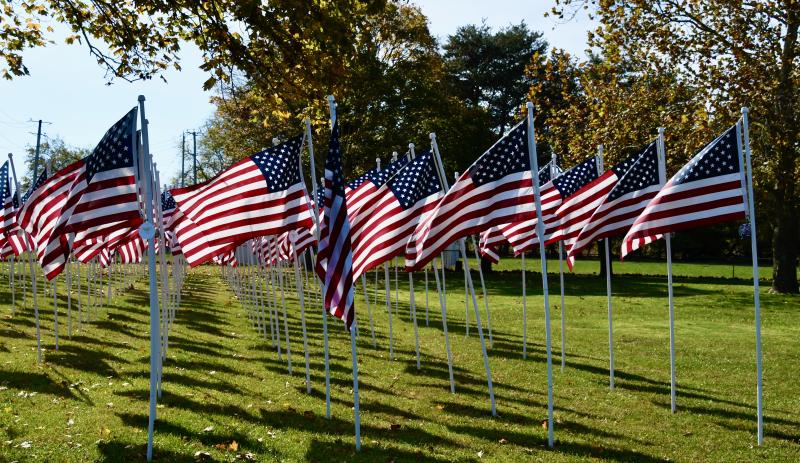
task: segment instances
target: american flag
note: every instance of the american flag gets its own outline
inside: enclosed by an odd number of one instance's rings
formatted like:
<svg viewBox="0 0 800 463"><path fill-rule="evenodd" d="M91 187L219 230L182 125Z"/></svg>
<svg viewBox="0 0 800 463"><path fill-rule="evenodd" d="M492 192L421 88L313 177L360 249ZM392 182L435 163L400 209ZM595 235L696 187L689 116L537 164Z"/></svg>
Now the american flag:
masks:
<svg viewBox="0 0 800 463"><path fill-rule="evenodd" d="M4 217L3 221L4 231L8 239L8 245L16 256L28 251L35 249L32 239L20 226L19 221L20 204L24 204L28 199L36 188L40 187L46 181L47 176L45 171L38 178L27 192L20 198L18 190L11 198L11 204L6 203L4 209Z"/></svg>
<svg viewBox="0 0 800 463"><path fill-rule="evenodd" d="M345 188L345 195L347 203L347 207L352 231L355 234L363 221L369 217L369 213L372 209L373 200L374 196L380 187L384 185L389 178L408 163L408 159L405 155L381 169L376 168L371 170L354 180L348 183Z"/></svg>
<svg viewBox="0 0 800 463"><path fill-rule="evenodd" d="M486 151L467 171L463 173L442 199L426 221L419 223L406 247L406 271L420 270L451 243L465 236L483 231L495 225L529 219L533 197L527 137L527 124L523 121Z"/></svg>
<svg viewBox="0 0 800 463"><path fill-rule="evenodd" d="M659 176L659 161L656 142L653 142L643 151L606 197L596 209L577 237L568 254L568 263L573 262L575 257L584 249L592 243L601 239L623 234L627 231L652 198L656 195L661 187Z"/></svg>
<svg viewBox="0 0 800 463"><path fill-rule="evenodd" d="M72 247L72 253L80 263L88 263L94 258L102 253L107 253L116 249L122 240L126 239L133 230L128 228L116 230L109 235L101 236L87 239L80 243Z"/></svg>
<svg viewBox="0 0 800 463"><path fill-rule="evenodd" d="M120 240L115 250L120 256L121 262L125 264L132 264L141 262L145 251L148 245L139 234L138 228L129 233L126 237Z"/></svg>
<svg viewBox="0 0 800 463"><path fill-rule="evenodd" d="M260 236L275 235L304 226L309 228L312 223L309 198L300 177L299 158L302 145L302 137L298 136L278 145L243 159L198 188L178 188L170 191L183 215L193 222L211 246L234 244L239 245L252 238Z"/></svg>
<svg viewBox="0 0 800 463"><path fill-rule="evenodd" d="M208 241L207 237L203 234L198 226L184 214L180 207L176 207L170 216L170 221L164 226L168 233L173 233L180 251L185 257L187 262L192 268L207 262L211 261L220 254L231 251L238 246L238 243L231 243L220 245L211 246ZM181 188L182 192L187 195L208 185L209 181L187 187ZM175 190L170 190L170 194L174 196Z"/></svg>
<svg viewBox="0 0 800 463"><path fill-rule="evenodd" d="M740 220L746 217L745 193L743 171L739 156L740 146L738 123L707 145L674 175L648 204L637 218L625 236L621 251L622 259L631 252L667 233L728 221Z"/></svg>
<svg viewBox="0 0 800 463"><path fill-rule="evenodd" d="M176 236L175 236L173 224L174 225L173 216L177 211L177 206L174 199L169 191L165 191L161 193L162 214L162 224L165 236L165 244L173 255L177 255L181 254L181 249Z"/></svg>
<svg viewBox="0 0 800 463"><path fill-rule="evenodd" d="M139 200L135 169L137 153L137 141L136 130L138 109L134 107L108 130L89 156L71 166L78 171L78 175L70 189L69 194L62 217L67 217L64 233L75 233L75 243L81 243L83 240L112 233L116 230L136 228L143 222Z"/></svg>
<svg viewBox="0 0 800 463"><path fill-rule="evenodd" d="M346 328L350 331L355 317L351 242L350 227L344 190L345 186L339 137L338 122L335 122L332 129L329 148L325 164L324 189L324 215L320 227L320 240L318 246L316 270L324 285L324 306L329 313L345 321Z"/></svg>
<svg viewBox="0 0 800 463"><path fill-rule="evenodd" d="M510 244L516 255L530 251L534 245L538 243L535 232L535 205L531 203L529 213L532 220L521 221L493 226L481 233L480 238L479 250L483 256L495 263L499 261L498 247L506 243ZM552 180L554 172L559 174L560 170L552 161L539 170L538 177L540 188L540 195L544 204L552 195L553 186L547 182ZM548 217L545 213L548 209L543 204L543 217ZM551 185L547 190L544 185Z"/></svg>
<svg viewBox="0 0 800 463"><path fill-rule="evenodd" d="M634 154L601 174L596 178L580 187L563 199L555 214L556 223L549 232L548 244L562 240L568 254L567 263L571 270L574 263L574 256L569 253L575 243L579 234L588 223L592 215L608 195L620 179L630 168L639 156ZM570 190L577 181L569 186ZM593 166L597 170L599 165ZM559 179L554 181L557 185Z"/></svg>
<svg viewBox="0 0 800 463"><path fill-rule="evenodd" d="M359 229L352 234L354 275L356 279L365 272L404 253L406 243L414 231L418 223L425 221L436 207L443 194L443 189L432 152L428 150L413 159L386 181L384 185L377 189L369 201L372 205L369 213Z"/></svg>
<svg viewBox="0 0 800 463"><path fill-rule="evenodd" d="M54 278L63 270L69 250L69 238L64 232L64 226L68 217L62 216L67 202L72 185L79 175L81 170L77 167L81 160L60 170L43 182L27 199L22 206L18 214L18 221L22 229L29 234L36 250L37 258L43 269L45 276L49 279Z"/></svg>

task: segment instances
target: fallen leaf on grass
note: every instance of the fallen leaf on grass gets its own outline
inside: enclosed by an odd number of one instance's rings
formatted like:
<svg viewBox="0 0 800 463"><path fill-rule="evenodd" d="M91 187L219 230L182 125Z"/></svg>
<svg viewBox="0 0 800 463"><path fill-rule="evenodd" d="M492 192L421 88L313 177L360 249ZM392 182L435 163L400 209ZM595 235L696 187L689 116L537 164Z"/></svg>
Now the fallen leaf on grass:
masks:
<svg viewBox="0 0 800 463"><path fill-rule="evenodd" d="M548 421L546 420L542 420L541 425L542 428L544 429L548 429Z"/></svg>
<svg viewBox="0 0 800 463"><path fill-rule="evenodd" d="M214 427L212 426L208 426L202 430L202 432L207 433L213 431Z"/></svg>
<svg viewBox="0 0 800 463"><path fill-rule="evenodd" d="M238 443L236 441L232 441L229 443L224 443L216 444L214 447L221 450L234 451L238 451L239 447Z"/></svg>
<svg viewBox="0 0 800 463"><path fill-rule="evenodd" d="M255 457L252 453L248 452L243 454L238 454L236 457L237 460L254 461L255 461Z"/></svg>
<svg viewBox="0 0 800 463"><path fill-rule="evenodd" d="M211 461L212 457L211 457L210 453L203 451L196 451L194 455L195 460L200 461Z"/></svg>
<svg viewBox="0 0 800 463"><path fill-rule="evenodd" d="M501 438L499 441L500 444L507 444L508 442L508 440L504 438Z"/></svg>
<svg viewBox="0 0 800 463"><path fill-rule="evenodd" d="M111 431L110 429L106 427L102 427L100 430L100 434L103 436L107 436L110 435Z"/></svg>
<svg viewBox="0 0 800 463"><path fill-rule="evenodd" d="M478 458L482 458L484 453L483 450L481 450L476 453L478 457Z"/></svg>

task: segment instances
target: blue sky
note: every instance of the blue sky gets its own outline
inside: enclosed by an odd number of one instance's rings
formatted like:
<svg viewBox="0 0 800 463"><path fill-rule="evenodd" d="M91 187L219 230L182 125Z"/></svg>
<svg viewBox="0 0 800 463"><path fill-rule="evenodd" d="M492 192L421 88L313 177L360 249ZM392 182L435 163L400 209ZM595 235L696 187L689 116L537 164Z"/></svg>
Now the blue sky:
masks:
<svg viewBox="0 0 800 463"><path fill-rule="evenodd" d="M26 121L42 119L51 123L42 126L46 136L59 136L72 146L93 147L108 127L136 103L139 93L147 96L146 110L150 126L150 147L163 179L172 177L180 169L179 148L181 132L199 127L213 113L213 107L208 101L209 94L201 89L207 76L198 68L202 61L199 50L188 44L182 52L182 72L173 71L166 74L167 84L160 80L130 83L118 80L107 86L103 69L98 66L85 47L58 43L47 47L25 51L24 59L32 75L10 81L0 80L0 158L5 158L8 152L15 153L15 159L20 159L25 146L35 144L36 123ZM542 15L552 6L552 2L544 0L415 0L429 18L431 33L443 40L461 25L485 21L488 25L497 28L524 21L533 29L543 32L550 45L565 49L576 55L584 56L586 32L592 25L584 16L565 24Z"/></svg>

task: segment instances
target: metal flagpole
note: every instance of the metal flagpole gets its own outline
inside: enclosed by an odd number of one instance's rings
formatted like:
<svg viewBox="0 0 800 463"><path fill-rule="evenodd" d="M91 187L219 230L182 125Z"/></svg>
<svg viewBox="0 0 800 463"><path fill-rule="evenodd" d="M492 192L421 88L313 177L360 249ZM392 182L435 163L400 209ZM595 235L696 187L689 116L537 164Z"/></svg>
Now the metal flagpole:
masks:
<svg viewBox="0 0 800 463"><path fill-rule="evenodd" d="M608 330L609 352L609 384L611 391L615 388L614 365L613 330L613 311L611 291L610 251L608 238L604 238L604 242L605 256L606 274L607 304L608 314ZM597 146L597 158L596 156L598 176L603 174L603 144Z"/></svg>
<svg viewBox="0 0 800 463"><path fill-rule="evenodd" d="M563 262L563 240L559 240L559 275L560 297L561 327L561 372L565 370L566 355L565 350L566 341L565 320L565 288ZM554 152L551 156L550 168L551 178L552 179L556 178L559 174L557 166L557 157Z"/></svg>
<svg viewBox="0 0 800 463"><path fill-rule="evenodd" d="M277 264L277 268L281 299L281 303L283 315L283 320L285 332L286 352L288 364L288 371L291 376L292 374L292 365L290 341L287 316L284 288L284 279L282 263L279 260ZM273 238L276 245L277 247L277 238Z"/></svg>
<svg viewBox="0 0 800 463"><path fill-rule="evenodd" d="M12 317L16 314L15 285L15 261L13 253L10 258L10 276L12 299ZM15 185L14 184L15 190L14 194L19 205L19 182L18 184L12 153L8 153L9 161ZM27 241L24 236L23 235L23 240ZM34 182L37 180L34 176ZM24 296L24 288L23 290L23 298Z"/></svg>
<svg viewBox="0 0 800 463"><path fill-rule="evenodd" d="M749 122L748 117L749 111L747 107L742 107L742 122L741 129L743 133L747 169L746 174L748 202L748 217L750 225L750 232L754 287L755 330L756 344L757 390L757 441L759 445L763 444L763 427L764 423L763 412L762 354L761 331L761 319L759 275L755 213L750 143L749 134ZM736 142L740 143L741 137Z"/></svg>
<svg viewBox="0 0 800 463"><path fill-rule="evenodd" d="M668 291L669 319L669 334L670 340L669 344L670 356L670 387L671 409L672 413L676 413L676 378L675 355L675 329L674 325L675 321L674 307L673 284L672 258L671 245L671 233L666 233L664 237L666 245ZM657 152L659 175L659 181L660 185L664 185L666 181L665 148L664 141L664 135L665 129L661 126L658 130Z"/></svg>
<svg viewBox="0 0 800 463"><path fill-rule="evenodd" d="M360 412L359 389L356 337L355 330L356 332L357 317L354 317L353 323L350 328L351 351L352 363L353 385L354 407L355 443L357 453L361 449ZM336 117L336 106L333 95L328 96L331 119L331 126L335 125Z"/></svg>
<svg viewBox="0 0 800 463"><path fill-rule="evenodd" d="M72 320L71 313L72 299L71 295L72 289L72 278L71 271L72 261L72 257L68 255L66 266L67 304L68 330L68 336L71 340L72 332Z"/></svg>
<svg viewBox="0 0 800 463"><path fill-rule="evenodd" d="M148 428L147 461L152 461L154 427L156 416L157 373L160 355L159 349L160 333L158 299L158 291L156 277L156 268L154 242L155 230L153 224L153 197L151 185L151 178L148 127L148 122L145 116L144 103L145 97L141 94L138 98L141 122L142 144L143 151L139 158L144 173L142 182L144 186L146 222L140 228L140 236L149 241L148 254L150 305L150 395L149 399L150 405Z"/></svg>
<svg viewBox="0 0 800 463"><path fill-rule="evenodd" d="M455 394L455 386L453 370L453 362L447 325L446 300L441 289L440 284L439 275L436 263L437 258L433 258L433 270L440 302L440 304L442 315L442 321L448 364L448 369L451 393ZM444 265L442 262L442 275L444 272Z"/></svg>
<svg viewBox="0 0 800 463"><path fill-rule="evenodd" d="M393 329L391 299L390 278L388 262L384 262L384 275L385 291L386 307L388 315L389 345L389 360L394 360L393 343ZM379 171L381 170L381 162L380 158L376 158L376 164ZM377 280L377 273L376 275L376 282Z"/></svg>
<svg viewBox="0 0 800 463"><path fill-rule="evenodd" d="M463 238L459 240L460 253L464 263L464 272L468 276L467 281L473 304L475 319L481 345L489 392L492 416L497 416L491 370L484 337L477 300L469 271L468 256L466 252L465 240ZM431 133L430 135L433 151L435 155L439 171L444 184L445 190L449 190L449 182L447 182L435 134Z"/></svg>
<svg viewBox="0 0 800 463"><path fill-rule="evenodd" d="M427 265L424 269L424 275L425 297L425 316L426 326L429 326L429 298L428 269Z"/></svg>
<svg viewBox="0 0 800 463"><path fill-rule="evenodd" d="M326 401L326 416L329 420L331 416L330 395L330 377L329 354L327 316L328 316L324 306L324 297L322 285L320 285L319 278L316 278L319 292L321 296L320 302L322 302L323 328L324 361L325 379ZM306 117L304 121L306 128L311 174L313 194L312 205L313 216L316 227L316 239L319 244L319 233L320 229L319 218L319 206L317 202L317 194L318 188L316 174L314 153L310 119Z"/></svg>
<svg viewBox="0 0 800 463"><path fill-rule="evenodd" d="M522 291L523 324L522 330L523 332L523 359L527 359L527 300L526 277L526 268L525 253L523 252L521 256Z"/></svg>
<svg viewBox="0 0 800 463"><path fill-rule="evenodd" d="M298 256L295 247L292 245L292 250L294 257L294 266L295 278L297 282L297 292L300 305L301 317L301 324L303 336L303 343L305 358L306 388L307 394L311 394L310 369L309 351L308 347L306 323L305 315L303 287L298 260Z"/></svg>
<svg viewBox="0 0 800 463"><path fill-rule="evenodd" d="M409 286L409 306L412 317L412 320L414 328L415 341L416 363L418 371L421 367L420 360L420 352L419 331L417 321L414 284L413 276L413 272L408 272ZM415 146L412 142L408 144L411 160L415 159ZM395 268L397 272L397 267L395 267Z"/></svg>
<svg viewBox="0 0 800 463"><path fill-rule="evenodd" d="M471 235L471 239L473 244L475 255L477 260L480 282L481 282L482 292L484 300L485 309L487 316L487 325L489 336L489 345L491 349L493 346L493 340L491 316L490 309L489 311L488 297L484 280L480 256L477 243L474 235Z"/></svg>
<svg viewBox="0 0 800 463"><path fill-rule="evenodd" d="M57 352L59 349L59 334L58 313L57 290L57 275L52 281L53 300L54 320L55 349Z"/></svg>
<svg viewBox="0 0 800 463"><path fill-rule="evenodd" d="M367 281L365 276L362 272L361 279L361 283L363 288L365 301L367 307L368 315L369 316L372 341L373 348L377 347L376 346L376 341L374 325L370 304L369 297L367 289Z"/></svg>
<svg viewBox="0 0 800 463"><path fill-rule="evenodd" d="M538 164L533 114L533 103L527 102L527 122L528 130L527 137L535 205L537 219L536 228L537 235L540 237L539 244L541 264L545 321L546 348L547 362L548 390L548 446L552 448L554 439L553 420L553 386L552 363L550 317L549 295L545 247L544 232L544 224L542 218L540 191L538 180Z"/></svg>

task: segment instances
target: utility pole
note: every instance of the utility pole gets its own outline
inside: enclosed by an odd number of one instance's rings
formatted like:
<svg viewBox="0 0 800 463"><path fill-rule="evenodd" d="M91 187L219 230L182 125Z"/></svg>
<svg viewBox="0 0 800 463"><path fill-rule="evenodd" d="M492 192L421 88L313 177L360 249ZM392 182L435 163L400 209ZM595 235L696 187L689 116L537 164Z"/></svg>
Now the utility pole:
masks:
<svg viewBox="0 0 800 463"><path fill-rule="evenodd" d="M33 171L32 185L34 185L38 177L38 164L40 153L40 145L42 126L43 121L40 119L38 122L37 138L34 162Z"/></svg>
<svg viewBox="0 0 800 463"><path fill-rule="evenodd" d="M192 131L193 139L193 183L197 185L197 155L196 136L197 132L196 131Z"/></svg>
<svg viewBox="0 0 800 463"><path fill-rule="evenodd" d="M185 131L182 135L181 159L181 169L180 186L183 187L185 186Z"/></svg>

